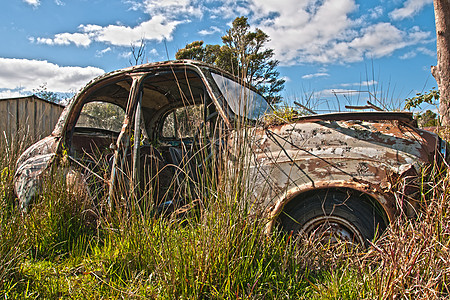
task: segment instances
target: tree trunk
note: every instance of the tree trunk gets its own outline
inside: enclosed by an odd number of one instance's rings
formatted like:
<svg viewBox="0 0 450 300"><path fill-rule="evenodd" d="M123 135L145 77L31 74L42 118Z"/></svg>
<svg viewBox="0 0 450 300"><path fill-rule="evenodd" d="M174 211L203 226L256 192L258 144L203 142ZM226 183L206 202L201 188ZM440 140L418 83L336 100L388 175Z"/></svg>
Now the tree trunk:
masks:
<svg viewBox="0 0 450 300"><path fill-rule="evenodd" d="M440 95L439 111L441 119L441 124L445 126L450 126L450 0L434 0L435 20L436 24L437 44L437 66L432 66L431 69L432 74L437 81Z"/></svg>

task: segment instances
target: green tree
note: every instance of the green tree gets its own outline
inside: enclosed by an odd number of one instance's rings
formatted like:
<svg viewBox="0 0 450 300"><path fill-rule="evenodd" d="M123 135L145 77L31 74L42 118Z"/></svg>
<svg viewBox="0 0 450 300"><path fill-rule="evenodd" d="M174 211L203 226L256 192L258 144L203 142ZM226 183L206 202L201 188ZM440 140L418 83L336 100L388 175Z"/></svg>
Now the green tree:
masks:
<svg viewBox="0 0 450 300"><path fill-rule="evenodd" d="M204 41L195 41L186 45L184 49L179 49L176 54L176 59L192 59L205 62L211 64L216 64L221 48L219 45L203 45Z"/></svg>
<svg viewBox="0 0 450 300"><path fill-rule="evenodd" d="M111 103L98 101L86 103L83 107L76 125L78 127L88 127L104 129L112 131L120 132L123 122L125 115L125 111L120 106Z"/></svg>
<svg viewBox="0 0 450 300"><path fill-rule="evenodd" d="M280 93L284 86L285 81L279 78L280 73L276 70L280 61L273 59L274 53L273 49L267 49L265 46L269 40L269 36L260 29L251 32L247 17L237 17L233 22L232 26L222 38L223 45L204 45L204 41L195 41L189 44L184 48L179 50L176 54L176 59L192 59L206 62L217 66L243 79L257 88L267 99L273 103L280 102L281 98Z"/></svg>
<svg viewBox="0 0 450 300"><path fill-rule="evenodd" d="M435 105L439 102L440 96L440 92L434 88L433 87L430 91L423 93L417 93L415 97L405 99L405 109L418 108L422 103L426 103L430 104Z"/></svg>
<svg viewBox="0 0 450 300"><path fill-rule="evenodd" d="M47 85L48 84L44 83L43 84L38 87L39 88L33 89L34 96L35 95L40 98L54 103L58 103L62 100L60 96L56 93L48 90Z"/></svg>
<svg viewBox="0 0 450 300"><path fill-rule="evenodd" d="M419 114L415 117L418 123L419 127L423 128L424 127L431 127L436 126L438 125L438 121L437 114L430 110L427 110L423 113Z"/></svg>

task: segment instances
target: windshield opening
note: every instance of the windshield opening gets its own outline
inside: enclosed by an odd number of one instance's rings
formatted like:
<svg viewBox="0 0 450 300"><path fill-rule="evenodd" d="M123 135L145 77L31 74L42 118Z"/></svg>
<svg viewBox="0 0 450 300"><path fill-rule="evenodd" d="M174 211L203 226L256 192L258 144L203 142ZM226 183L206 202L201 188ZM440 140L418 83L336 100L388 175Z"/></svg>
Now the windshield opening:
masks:
<svg viewBox="0 0 450 300"><path fill-rule="evenodd" d="M235 81L216 73L212 72L212 75L223 96L231 109L233 113L241 117L245 117L252 120L259 120L264 114L269 112L271 108L265 99L261 95L247 87Z"/></svg>

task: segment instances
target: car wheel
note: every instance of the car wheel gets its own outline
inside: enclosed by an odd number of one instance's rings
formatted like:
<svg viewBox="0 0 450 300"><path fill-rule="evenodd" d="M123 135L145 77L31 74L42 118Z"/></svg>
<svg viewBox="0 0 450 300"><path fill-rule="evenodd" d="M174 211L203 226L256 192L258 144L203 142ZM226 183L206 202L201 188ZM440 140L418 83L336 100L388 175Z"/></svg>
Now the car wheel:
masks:
<svg viewBox="0 0 450 300"><path fill-rule="evenodd" d="M310 193L302 197L297 198L286 204L278 219L281 229L294 235L300 235L313 237L319 241L325 243L336 243L339 241L349 242L354 244L367 245L367 241L372 240L386 228L386 224L382 208L378 205L366 195L350 191L323 190L318 192Z"/></svg>

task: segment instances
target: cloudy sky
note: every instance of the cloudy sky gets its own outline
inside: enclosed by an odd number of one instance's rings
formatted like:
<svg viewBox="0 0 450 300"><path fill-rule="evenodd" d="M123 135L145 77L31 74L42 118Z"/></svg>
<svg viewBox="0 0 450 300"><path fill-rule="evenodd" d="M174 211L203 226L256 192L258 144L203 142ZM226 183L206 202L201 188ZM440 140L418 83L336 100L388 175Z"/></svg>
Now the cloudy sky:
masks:
<svg viewBox="0 0 450 300"><path fill-rule="evenodd" d="M311 101L331 106L336 109L349 102L361 104L369 98L368 93L339 93L346 91L367 91L388 106L397 105L405 98L436 86L436 82L430 74L430 66L436 64L436 47L434 17L432 0L173 0L2 0L0 15L0 98L31 94L33 90L45 84L50 91L63 93L76 91L97 75L130 65L130 44L138 44L142 37L146 42L146 62L174 59L176 51L194 40L203 40L207 43L220 43L220 38L229 27L233 19L238 16L248 16L251 26L260 28L270 36L271 40L268 46L275 50L276 57L280 62L279 72L286 80L284 95L286 101Z"/></svg>

